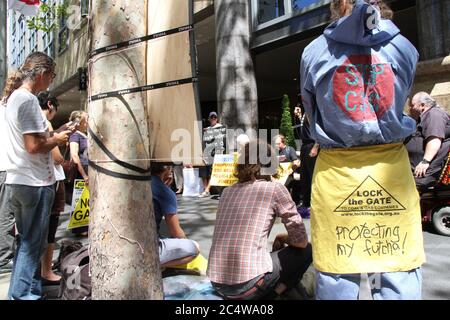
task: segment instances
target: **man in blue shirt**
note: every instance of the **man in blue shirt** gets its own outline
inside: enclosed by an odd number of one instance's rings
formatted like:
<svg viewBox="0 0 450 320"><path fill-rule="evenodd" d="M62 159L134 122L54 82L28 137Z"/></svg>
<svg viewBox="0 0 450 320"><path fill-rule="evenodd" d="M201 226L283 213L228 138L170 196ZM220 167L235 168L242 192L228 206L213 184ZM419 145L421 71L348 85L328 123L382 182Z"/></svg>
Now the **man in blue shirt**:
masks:
<svg viewBox="0 0 450 320"><path fill-rule="evenodd" d="M151 182L152 186L153 202L155 216L159 239L159 256L162 267L169 267L188 263L194 259L199 253L199 247L198 243L192 240L186 239L186 235L180 225L177 214L177 199L175 193L168 187L173 179L172 175L171 166L157 164L152 164L152 178ZM166 238L159 235L160 224L164 216L170 238Z"/></svg>

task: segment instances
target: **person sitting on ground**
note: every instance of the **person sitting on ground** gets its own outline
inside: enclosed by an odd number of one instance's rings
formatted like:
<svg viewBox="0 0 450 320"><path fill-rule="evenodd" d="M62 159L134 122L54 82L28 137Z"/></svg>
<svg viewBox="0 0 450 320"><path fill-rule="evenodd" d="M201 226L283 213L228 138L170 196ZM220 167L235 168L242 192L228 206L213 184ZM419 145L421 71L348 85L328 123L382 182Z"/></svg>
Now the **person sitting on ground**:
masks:
<svg viewBox="0 0 450 320"><path fill-rule="evenodd" d="M413 173L414 173L416 185L420 191L436 184L445 165L450 148L450 116L444 109L437 105L436 101L426 92L416 93L410 102L410 114L418 123L416 132L411 138L406 145L408 152Z"/></svg>
<svg viewBox="0 0 450 320"><path fill-rule="evenodd" d="M239 157L235 174L239 182L225 189L219 201L217 216L209 259L207 274L215 290L225 299L236 300L268 299L276 298L289 288L298 284L300 280L312 261L312 251L302 219L297 212L297 208L285 186L277 182L271 182L271 174L276 172L278 165L274 150L264 142L254 140L245 145L244 151ZM280 217L288 232L276 236L272 254L266 250L269 235L276 217ZM268 149L271 168L264 167L261 163L261 150L265 156ZM250 150L256 154L250 156ZM256 163L251 163L254 158Z"/></svg>
<svg viewBox="0 0 450 320"><path fill-rule="evenodd" d="M162 267L171 267L188 263L197 257L200 252L198 243L192 240L186 239L186 235L180 225L177 213L177 200L176 195L168 186L173 182L171 167L163 164L156 163L151 165L151 172L152 176L151 185L152 190L154 211L159 239L159 252L160 262ZM170 238L163 237L159 234L160 226L163 216L167 227Z"/></svg>

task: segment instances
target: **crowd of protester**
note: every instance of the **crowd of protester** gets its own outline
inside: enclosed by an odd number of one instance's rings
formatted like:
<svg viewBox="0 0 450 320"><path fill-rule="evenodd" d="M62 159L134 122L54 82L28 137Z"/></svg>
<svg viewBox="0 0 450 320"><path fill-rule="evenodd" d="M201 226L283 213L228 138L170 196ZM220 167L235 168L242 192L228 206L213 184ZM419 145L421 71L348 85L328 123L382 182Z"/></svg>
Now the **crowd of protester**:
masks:
<svg viewBox="0 0 450 320"><path fill-rule="evenodd" d="M277 136L274 149L264 141L247 139L240 146L236 171L237 183L224 189L220 197L208 265L207 274L216 292L226 300L276 299L297 285L312 262L317 272L316 299L358 299L361 273L377 274L380 278L380 286L371 289L374 299L420 299L422 282L421 267L424 257L417 186L419 190L435 185L446 162L450 145L450 117L428 93L419 92L410 99L410 117L403 112L412 84L418 57L416 49L402 36L392 21L392 12L383 1L361 0L333 0L330 9L336 20L304 50L301 62L301 102L295 112L300 122L300 160L294 148L287 146L283 136ZM44 53L36 52L28 56L19 70L8 79L0 108L0 138L4 148L0 148L0 268L11 272L8 299L42 299L42 284L58 283L61 277L52 271L52 260L60 214L63 210L75 178L81 178L89 186L87 143L88 114L83 111L73 111L66 125L54 130L51 123L58 110L58 100L47 91L56 75L55 62ZM352 228L347 217L337 216L334 201L340 201L336 195L348 190L354 191L355 177L373 178L401 199L406 193L409 199L402 204L409 214L396 222L408 230L409 240L414 242L414 249L406 248L407 254L387 260L374 255L369 258L355 257L341 262L342 256L331 254L336 247L336 231ZM158 236L160 264L164 269L192 262L201 252L198 243L187 238L179 222L176 193L170 188L174 179L171 165L152 164L152 195ZM208 153L203 174L206 189L199 197L210 197L210 179L214 156L225 151L225 127L219 123L217 112L211 112L208 117L210 124L206 131ZM272 180L277 173L260 159L262 149L267 150L272 163L287 161L293 163L293 169L300 168L300 185L290 180L286 186ZM279 216L287 231L276 236L270 253L267 249L268 239L275 221ZM352 217L352 223L381 224L383 217ZM73 176L68 177L62 167L67 151L74 170ZM303 219L311 217L311 244ZM168 237L159 234L162 220L167 225ZM376 175L380 170L396 173L391 175ZM88 229L74 230L78 235L86 235ZM370 25L368 11L377 14ZM399 178L402 182L400 190L394 185ZM360 96L355 91L369 89ZM256 162L250 153L256 150ZM177 193L181 193L182 185L177 185ZM333 111L329 106L338 105Z"/></svg>

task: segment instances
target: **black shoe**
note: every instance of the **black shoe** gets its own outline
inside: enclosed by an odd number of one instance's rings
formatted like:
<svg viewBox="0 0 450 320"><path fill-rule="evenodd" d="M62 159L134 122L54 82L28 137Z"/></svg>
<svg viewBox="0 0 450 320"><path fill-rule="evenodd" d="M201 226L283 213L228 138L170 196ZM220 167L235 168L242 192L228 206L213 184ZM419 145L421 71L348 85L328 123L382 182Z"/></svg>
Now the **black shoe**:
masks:
<svg viewBox="0 0 450 320"><path fill-rule="evenodd" d="M13 264L12 260L9 261L9 262L4 265L0 267L0 274L12 273L10 272L12 272Z"/></svg>
<svg viewBox="0 0 450 320"><path fill-rule="evenodd" d="M43 278L42 279L42 286L59 286L60 284L60 280L50 280Z"/></svg>

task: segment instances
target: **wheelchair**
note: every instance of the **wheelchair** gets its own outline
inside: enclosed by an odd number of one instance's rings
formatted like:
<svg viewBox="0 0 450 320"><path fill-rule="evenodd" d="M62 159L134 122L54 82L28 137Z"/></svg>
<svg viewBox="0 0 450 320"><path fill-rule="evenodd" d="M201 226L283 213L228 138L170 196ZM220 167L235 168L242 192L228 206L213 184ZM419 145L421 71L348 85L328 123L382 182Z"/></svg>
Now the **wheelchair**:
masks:
<svg viewBox="0 0 450 320"><path fill-rule="evenodd" d="M419 191L420 197L420 203L422 219L422 223L431 223L437 233L446 236L450 236L450 162L448 157L442 173L438 181L435 186Z"/></svg>

